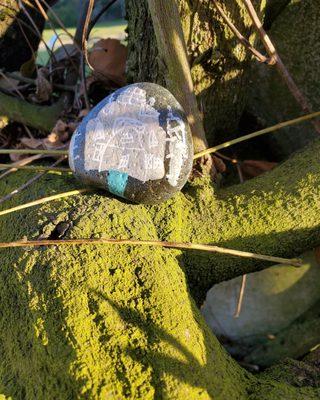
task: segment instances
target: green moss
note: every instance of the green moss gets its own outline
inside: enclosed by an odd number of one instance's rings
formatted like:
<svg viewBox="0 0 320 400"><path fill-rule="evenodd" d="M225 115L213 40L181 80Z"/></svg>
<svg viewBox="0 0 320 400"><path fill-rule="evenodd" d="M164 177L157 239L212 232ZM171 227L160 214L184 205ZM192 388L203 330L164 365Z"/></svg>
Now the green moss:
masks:
<svg viewBox="0 0 320 400"><path fill-rule="evenodd" d="M0 321L0 391L14 399L99 398L172 399L247 399L255 393L258 400L260 391L268 392L266 384L247 374L224 352L204 322L194 301L202 302L206 290L214 283L267 265L249 260L217 255L149 247L105 246L40 247L35 249L1 250L0 287L1 316ZM210 243L276 255L291 256L319 242L320 146L319 142L278 169L260 178L216 195L214 189L207 180L196 179L186 190L164 204L152 207L128 204L103 194L87 194L59 200L0 217L0 241L56 237L55 226L62 221L70 226L63 237L72 238L86 237L97 238L101 237L178 240ZM48 175L1 207L6 208L48 195L73 189L79 185L71 176ZM0 181L0 192L5 194L26 181L31 174L20 172ZM288 393L288 399L304 390L278 384L273 379L271 393Z"/></svg>
<svg viewBox="0 0 320 400"><path fill-rule="evenodd" d="M181 252L145 247L101 246L103 247L82 246L78 247L53 247L14 251L10 250L1 253L2 266L0 274L0 302L7 305L2 311L0 323L0 342L3 366L0 389L15 398L116 398L162 399L173 398L207 399L224 392L229 399L238 398L239 388L233 388L231 382L234 377L240 380L243 373L235 368L235 363L223 355L217 342L210 334L188 292L185 277L177 261ZM35 209L9 215L1 220L1 240L12 240L24 236L34 240L44 233L48 236L57 222L72 221L73 225L66 237L133 237L142 239L158 237L151 211L145 207L131 205L96 194L80 196L47 204ZM68 178L48 176L32 189L41 198L48 190L52 193L74 188L75 183ZM1 190L9 190L27 178L27 174L21 173L2 184ZM169 218L176 218L179 206L168 207ZM18 202L30 201L30 192L24 192ZM221 374L212 378L211 369L219 366ZM13 224L16 230L6 229Z"/></svg>

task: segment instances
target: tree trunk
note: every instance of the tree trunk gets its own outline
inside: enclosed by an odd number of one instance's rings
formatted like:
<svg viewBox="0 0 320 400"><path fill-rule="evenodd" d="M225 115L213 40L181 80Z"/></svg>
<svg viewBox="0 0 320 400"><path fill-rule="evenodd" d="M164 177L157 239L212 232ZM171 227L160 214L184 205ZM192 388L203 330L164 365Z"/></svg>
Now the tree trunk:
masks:
<svg viewBox="0 0 320 400"><path fill-rule="evenodd" d="M20 69L21 65L32 59L34 53L37 51L40 40L38 33L41 34L44 27L45 21L38 9L34 0L21 0L26 12L19 7L19 2L14 0L3 0L0 5L0 69L4 69L8 71L16 71ZM52 6L57 0L48 0L47 3ZM31 23L30 18L33 20L34 25Z"/></svg>
<svg viewBox="0 0 320 400"><path fill-rule="evenodd" d="M244 108L247 94L248 68L251 61L251 56L243 46L237 40L217 12L211 0L203 0L195 1L179 0L180 14L186 40L194 85L200 107L204 112L204 122L209 143L212 144L216 135L219 141L234 134L238 126L239 120ZM162 59L159 59L151 18L147 7L146 0L135 1L127 0L128 36L129 57L127 67L129 81L150 81L165 84L166 67ZM253 43L255 38L250 20L241 1L228 0L219 2L230 18L244 35ZM263 11L265 0L260 0L253 1L259 10Z"/></svg>
<svg viewBox="0 0 320 400"><path fill-rule="evenodd" d="M138 399L242 399L319 399L319 389L312 387L306 375L319 373L315 367L307 367L304 363L286 364L260 376L254 376L245 371L226 354L206 325L193 299L201 304L207 289L214 283L266 267L265 263L219 255L146 247L110 246L73 246L69 247L44 247L36 249L1 250L0 297L2 308L0 322L0 392L17 399L79 398ZM209 243L275 255L292 256L319 243L320 179L320 141L266 175L216 195L210 183L197 181L163 205L153 206L132 205L98 194L83 195L50 203L17 213L8 214L0 219L0 241L43 238L115 237L120 238L177 240ZM72 189L76 183L72 177L55 175L44 178L19 196L19 204L47 195ZM0 181L0 192L10 192L31 175L25 172L20 172L6 181ZM59 225L63 221L70 228L60 237ZM305 373L303 382L296 372L298 367Z"/></svg>

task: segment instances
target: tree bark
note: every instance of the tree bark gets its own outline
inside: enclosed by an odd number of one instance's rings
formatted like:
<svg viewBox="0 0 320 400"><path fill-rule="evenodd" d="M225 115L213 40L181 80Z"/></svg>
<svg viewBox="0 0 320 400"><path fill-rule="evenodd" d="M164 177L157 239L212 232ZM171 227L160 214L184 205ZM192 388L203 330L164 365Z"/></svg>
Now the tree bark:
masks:
<svg viewBox="0 0 320 400"><path fill-rule="evenodd" d="M204 150L208 147L206 136L203 125L202 116L199 110L194 90L185 41L176 0L148 0L148 4L151 14L157 42L160 57L165 62L167 70L165 78L167 87L180 103L185 110L192 134L195 154Z"/></svg>
<svg viewBox="0 0 320 400"><path fill-rule="evenodd" d="M270 375L254 376L245 371L225 353L204 322L194 300L200 304L207 289L214 283L269 266L263 263L217 255L144 247L112 246L76 246L72 247L45 247L31 250L15 249L1 251L0 300L3 305L0 321L0 387L2 392L15 398L73 398L77 397L127 399L142 398L179 399L185 397L189 399L318 399L319 390L306 384L299 388L293 372L289 384L290 368L283 375L282 368ZM215 195L211 182L196 181L184 191L162 205L150 207L127 204L119 200L96 194L78 196L7 215L0 219L0 241L59 237L59 222L70 227L61 237L107 237L193 241L216 244L275 255L292 256L319 243L320 179L320 141L314 145L266 175ZM19 203L54 193L73 189L77 183L72 178L55 175L44 178L19 198ZM28 173L21 171L5 182L0 180L0 193L10 191L27 179Z"/></svg>
<svg viewBox="0 0 320 400"><path fill-rule="evenodd" d="M33 55L37 51L40 40L37 30L41 34L45 24L45 20L37 8L35 1L31 0L21 0L27 12L20 8L18 0L3 0L0 5L0 69L5 69L8 71L16 71L20 69L21 65L32 59ZM48 5L53 5L58 0L48 0ZM29 16L33 21L35 25L34 27L29 18Z"/></svg>
<svg viewBox="0 0 320 400"><path fill-rule="evenodd" d="M235 134L246 101L248 77L248 68L251 60L251 56L235 37L215 9L212 1L208 0L191 1L183 0L178 0L182 25L188 50L189 59L195 90L200 108L204 113L204 122L209 144L213 144L216 136L220 141ZM129 56L127 66L129 81L151 81L165 85L166 67L164 60L160 57L158 52L150 15L146 0L137 1L127 0L128 35L128 44ZM255 35L251 25L250 19L243 6L241 1L230 0L221 2L221 6L243 34L253 43L255 39ZM264 10L264 0L255 0L256 9Z"/></svg>

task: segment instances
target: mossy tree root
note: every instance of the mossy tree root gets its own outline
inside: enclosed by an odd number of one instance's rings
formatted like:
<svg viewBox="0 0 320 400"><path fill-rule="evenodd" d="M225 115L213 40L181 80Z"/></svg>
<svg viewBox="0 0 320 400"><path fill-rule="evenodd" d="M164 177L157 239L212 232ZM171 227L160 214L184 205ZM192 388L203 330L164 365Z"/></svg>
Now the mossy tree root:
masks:
<svg viewBox="0 0 320 400"><path fill-rule="evenodd" d="M45 132L50 132L55 125L64 108L65 101L61 99L51 106L44 106L32 104L20 99L0 92L0 115L8 117L10 120L22 123L26 125Z"/></svg>
<svg viewBox="0 0 320 400"><path fill-rule="evenodd" d="M194 300L201 304L207 289L214 283L262 268L267 264L223 256L147 247L113 246L73 246L30 249L8 249L0 252L0 301L2 305L0 321L0 392L17 399L79 398L150 399L260 399L319 399L319 389L307 386L299 387L287 382L281 374L253 376L246 372L226 354L206 325ZM22 212L9 214L0 219L0 241L11 241L19 239L97 237L117 237L141 239L160 239L222 244L229 247L285 256L293 256L319 243L320 179L320 140L268 174L215 195L210 182L195 181L184 191L162 205L151 207L129 204L102 194L86 194L42 205ZM75 188L77 184L71 176L46 175L30 190L19 194L19 203ZM0 183L0 192L10 191L27 179L31 173L21 171ZM18 199L12 199L6 207L15 205Z"/></svg>

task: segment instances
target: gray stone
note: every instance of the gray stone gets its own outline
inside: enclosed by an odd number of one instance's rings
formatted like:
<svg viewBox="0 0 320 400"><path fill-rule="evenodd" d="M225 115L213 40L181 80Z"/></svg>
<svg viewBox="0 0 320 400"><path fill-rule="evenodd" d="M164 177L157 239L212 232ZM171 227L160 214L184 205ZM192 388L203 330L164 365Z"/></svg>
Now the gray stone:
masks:
<svg viewBox="0 0 320 400"><path fill-rule="evenodd" d="M116 195L137 203L155 204L164 201L172 196L184 186L191 171L193 159L193 151L192 138L186 116L181 106L169 91L158 85L150 83L137 83L120 89L100 102L87 116L74 134L70 143L69 158L70 167L81 181L88 184L103 188Z"/></svg>
<svg viewBox="0 0 320 400"><path fill-rule="evenodd" d="M312 307L320 298L320 269L313 250L303 255L305 263L303 267L297 268L286 266L275 266L256 273L248 274L241 313L239 318L234 318L238 300L241 283L241 277L216 285L208 292L205 304L202 308L202 312L208 324L216 335L224 341L229 352L237 357L246 356L262 343L270 341L268 336L277 334L289 326L298 318ZM299 356L307 352L310 348L301 348Z"/></svg>

